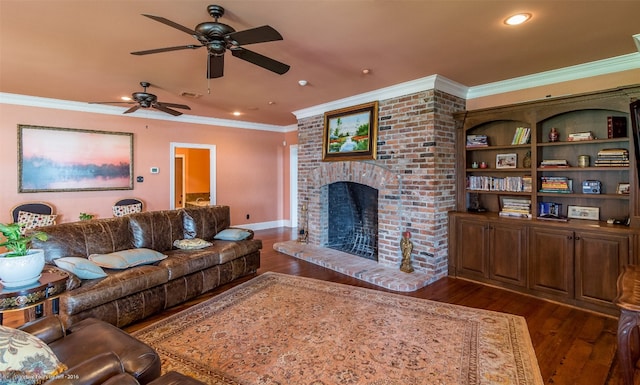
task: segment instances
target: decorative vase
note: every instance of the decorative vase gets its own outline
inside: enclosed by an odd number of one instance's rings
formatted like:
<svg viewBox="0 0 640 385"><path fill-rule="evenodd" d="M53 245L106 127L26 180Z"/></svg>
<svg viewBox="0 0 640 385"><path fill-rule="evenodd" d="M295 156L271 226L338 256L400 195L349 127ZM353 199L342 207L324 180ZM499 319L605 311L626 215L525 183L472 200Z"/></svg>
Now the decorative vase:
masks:
<svg viewBox="0 0 640 385"><path fill-rule="evenodd" d="M531 153L529 150L525 155L523 159L523 168L530 168L531 166Z"/></svg>
<svg viewBox="0 0 640 385"><path fill-rule="evenodd" d="M24 256L3 257L8 253L0 254L0 283L6 288L10 288L26 286L36 283L39 279L45 264L44 251L39 249L32 249Z"/></svg>

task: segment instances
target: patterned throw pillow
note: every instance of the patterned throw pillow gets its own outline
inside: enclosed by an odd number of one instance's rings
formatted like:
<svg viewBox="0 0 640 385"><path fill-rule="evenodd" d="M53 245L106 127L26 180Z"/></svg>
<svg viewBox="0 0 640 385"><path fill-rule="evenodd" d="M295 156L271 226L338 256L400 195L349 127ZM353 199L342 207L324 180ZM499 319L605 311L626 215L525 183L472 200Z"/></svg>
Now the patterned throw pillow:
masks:
<svg viewBox="0 0 640 385"><path fill-rule="evenodd" d="M68 368L62 363L61 363L46 343L34 336L21 330L0 326L0 346L6 347L0 350L0 383L5 384L40 384L62 372Z"/></svg>
<svg viewBox="0 0 640 385"><path fill-rule="evenodd" d="M208 247L214 244L199 238L193 238L191 239L174 240L173 246L179 249L188 250L200 249Z"/></svg>
<svg viewBox="0 0 640 385"><path fill-rule="evenodd" d="M138 203L136 204L127 205L119 206L113 206L112 211L113 209L113 214L115 217L119 217L135 213L138 213L142 211L142 204Z"/></svg>
<svg viewBox="0 0 640 385"><path fill-rule="evenodd" d="M54 225L57 215L51 215L31 213L32 212L19 211L18 216L18 223L24 224L22 230L23 234L26 230L33 229L39 227L45 226Z"/></svg>

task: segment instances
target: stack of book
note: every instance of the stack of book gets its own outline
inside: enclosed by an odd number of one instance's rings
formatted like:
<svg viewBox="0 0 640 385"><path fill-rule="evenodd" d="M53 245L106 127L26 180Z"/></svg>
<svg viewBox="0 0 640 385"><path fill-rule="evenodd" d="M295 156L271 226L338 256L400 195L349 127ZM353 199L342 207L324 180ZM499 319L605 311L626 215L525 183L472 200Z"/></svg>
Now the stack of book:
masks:
<svg viewBox="0 0 640 385"><path fill-rule="evenodd" d="M591 132L583 132L579 133L573 133L569 134L568 139L568 141L580 141L591 140L595 139L595 138Z"/></svg>
<svg viewBox="0 0 640 385"><path fill-rule="evenodd" d="M540 192L555 193L572 193L572 180L566 177L556 176L541 176L541 187Z"/></svg>
<svg viewBox="0 0 640 385"><path fill-rule="evenodd" d="M629 166L629 153L627 149L621 148L612 148L608 149L603 149L598 152L596 161L595 162L595 166L600 167L622 167Z"/></svg>
<svg viewBox="0 0 640 385"><path fill-rule="evenodd" d="M476 176L470 175L467 180L467 187L469 190L484 191L497 191L520 192L532 192L532 176L502 177L480 176Z"/></svg>
<svg viewBox="0 0 640 385"><path fill-rule="evenodd" d="M467 135L466 140L466 147L487 147L488 145L488 139L486 135Z"/></svg>
<svg viewBox="0 0 640 385"><path fill-rule="evenodd" d="M529 218L532 218L531 209L531 200L522 198L503 198L502 203L503 206L501 211L499 212L499 216L504 217Z"/></svg>
<svg viewBox="0 0 640 385"><path fill-rule="evenodd" d="M511 144L514 145L522 144L526 144L529 142L530 136L531 131L530 128L521 127L517 127Z"/></svg>
<svg viewBox="0 0 640 385"><path fill-rule="evenodd" d="M565 168L570 167L566 159L551 159L549 160L543 160L540 165L541 168Z"/></svg>

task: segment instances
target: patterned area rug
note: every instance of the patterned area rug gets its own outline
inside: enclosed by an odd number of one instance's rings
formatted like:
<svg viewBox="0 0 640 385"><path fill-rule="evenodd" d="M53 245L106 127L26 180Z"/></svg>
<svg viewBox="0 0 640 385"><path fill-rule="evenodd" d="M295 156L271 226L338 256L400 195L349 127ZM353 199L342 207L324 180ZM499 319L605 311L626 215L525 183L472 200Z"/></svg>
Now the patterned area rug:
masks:
<svg viewBox="0 0 640 385"><path fill-rule="evenodd" d="M539 385L543 383L524 317L480 310L340 284L274 273L266 273L199 304L132 334L156 349L162 358L163 372L174 370L190 375L208 384L265 385L277 384L286 385L389 385L500 384Z"/></svg>

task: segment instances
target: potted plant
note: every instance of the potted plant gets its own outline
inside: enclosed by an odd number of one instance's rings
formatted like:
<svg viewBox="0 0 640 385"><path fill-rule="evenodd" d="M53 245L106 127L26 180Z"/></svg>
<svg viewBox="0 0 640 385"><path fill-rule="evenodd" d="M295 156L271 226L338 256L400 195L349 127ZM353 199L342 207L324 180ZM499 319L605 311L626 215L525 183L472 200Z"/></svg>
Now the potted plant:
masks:
<svg viewBox="0 0 640 385"><path fill-rule="evenodd" d="M79 216L79 219L82 221L89 220L93 219L95 215L93 214L92 214L81 212Z"/></svg>
<svg viewBox="0 0 640 385"><path fill-rule="evenodd" d="M0 254L0 279L3 286L8 288L24 286L32 284L38 281L45 263L44 256L44 251L39 249L31 249L31 242L35 239L46 241L48 237L44 232L36 231L30 232L23 234L22 229L23 225L18 223L6 224L0 223L0 232L5 238L4 242L0 243L0 247L4 247L10 251Z"/></svg>

